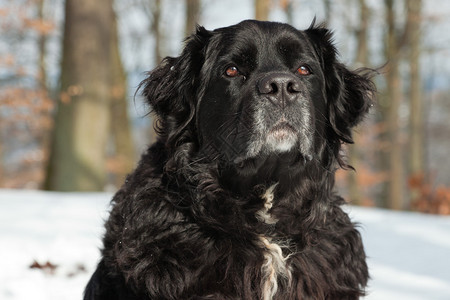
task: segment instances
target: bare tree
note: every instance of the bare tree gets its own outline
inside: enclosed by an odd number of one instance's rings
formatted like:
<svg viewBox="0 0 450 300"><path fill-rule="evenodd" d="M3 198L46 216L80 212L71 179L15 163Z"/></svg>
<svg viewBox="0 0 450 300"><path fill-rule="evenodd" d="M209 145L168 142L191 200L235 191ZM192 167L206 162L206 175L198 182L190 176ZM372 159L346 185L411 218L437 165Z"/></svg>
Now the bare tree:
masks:
<svg viewBox="0 0 450 300"><path fill-rule="evenodd" d="M360 12L359 15L359 25L356 31L357 47L357 51L354 64L356 68L369 65L368 52L368 34L370 14L369 8L365 0L358 0ZM354 171L349 174L348 180L349 198L354 204L360 204L363 197L360 185L358 181L357 175ZM359 136L355 134L354 138L357 144L355 145L349 145L349 160L350 164L356 171L360 169L361 155L359 152L357 145L361 144L357 142Z"/></svg>
<svg viewBox="0 0 450 300"><path fill-rule="evenodd" d="M389 166L389 173L388 206L393 209L403 209L403 190L404 178L403 155L401 139L401 130L399 116L399 111L402 98L403 98L401 80L399 69L400 61L400 50L401 46L397 32L395 23L396 17L393 0L385 0L387 29L386 46L386 55L389 61L389 69L387 75L387 89L386 93L389 104L387 108L387 135L389 142L389 156L388 160Z"/></svg>
<svg viewBox="0 0 450 300"><path fill-rule="evenodd" d="M389 177L387 199L386 206L393 209L401 209L408 208L410 204L405 194L405 166L406 158L404 154L404 147L405 141L399 115L401 103L404 97L402 79L400 72L400 64L405 58L409 48L410 84L411 131L411 169L423 171L423 122L421 101L419 64L420 46L420 14L421 0L404 1L407 11L407 17L400 29L398 25L399 14L395 11L394 0L385 0L385 8L387 29L385 54L388 62L388 70L386 78L386 93L383 113L386 121L386 135L388 144L387 153L387 168Z"/></svg>
<svg viewBox="0 0 450 300"><path fill-rule="evenodd" d="M286 15L287 19L287 23L293 25L294 18L293 13L293 0L281 0L280 3L281 8L282 8Z"/></svg>
<svg viewBox="0 0 450 300"><path fill-rule="evenodd" d="M44 165L46 165L48 133L52 125L52 115L53 103L49 96L47 87L45 58L46 54L45 43L49 36L54 34L55 24L46 12L43 5L49 1L40 0L36 1L2 2L0 25L0 70L0 131L0 167L2 175L0 179L0 186L11 188L37 188L41 186L44 178ZM11 154L19 151L23 153L17 159L11 160Z"/></svg>
<svg viewBox="0 0 450 300"><path fill-rule="evenodd" d="M195 29L195 27L199 20L200 16L200 0L186 0L186 15L185 32L185 36L192 34Z"/></svg>
<svg viewBox="0 0 450 300"><path fill-rule="evenodd" d="M386 56L388 63L388 72L386 78L387 82L385 108L385 114L387 122L386 131L389 145L388 149L388 166L389 178L388 201L387 206L393 209L401 209L409 207L409 203L405 202L406 197L404 192L405 182L405 172L404 168L405 158L403 147L405 143L402 133L399 114L401 102L404 97L402 89L402 79L400 75L400 65L405 56L405 46L409 46L414 39L413 29L415 25L411 22L416 19L413 7L408 9L409 13L402 27L398 28L397 23L399 18L397 13L396 13L393 0L385 0L387 30L386 45ZM416 78L412 75L410 84L417 85L420 90L420 79ZM417 55L416 50L411 51L412 56ZM412 4L412 1L405 1L406 5ZM414 66L412 66L411 72L414 73Z"/></svg>
<svg viewBox="0 0 450 300"><path fill-rule="evenodd" d="M270 0L255 0L254 4L255 6L255 19L260 20L268 20L270 5Z"/></svg>
<svg viewBox="0 0 450 300"><path fill-rule="evenodd" d="M332 14L331 9L331 0L323 0L324 6L325 16L325 20L326 18L327 22L330 22Z"/></svg>
<svg viewBox="0 0 450 300"><path fill-rule="evenodd" d="M106 157L105 149L108 137L110 122L110 70L109 66L111 62L111 30L114 16L112 0L66 0L62 66L61 77L61 98L58 105L55 130L53 138L52 153L49 168L47 185L50 189L68 191L72 190L85 191L103 190L106 181L106 173L105 169Z"/></svg>
<svg viewBox="0 0 450 300"><path fill-rule="evenodd" d="M147 16L150 21L149 34L153 37L154 43L154 55L155 59L154 64L157 65L160 63L163 58L163 34L160 26L161 20L161 0L140 0L138 3L139 7L143 9Z"/></svg>
<svg viewBox="0 0 450 300"><path fill-rule="evenodd" d="M153 34L155 43L154 42L155 61L155 65L159 64L163 58L162 49L162 37L160 28L161 10L161 0L155 0L152 5L150 9L150 13L152 17L151 30L149 31Z"/></svg>
<svg viewBox="0 0 450 300"><path fill-rule="evenodd" d="M421 29L421 20L422 22L421 12L422 0L409 0L407 3L407 13L410 33L409 36L409 52L410 80L409 94L410 102L410 169L411 175L420 175L424 173L424 120L422 97L420 69Z"/></svg>
<svg viewBox="0 0 450 300"><path fill-rule="evenodd" d="M39 71L39 77L40 84L42 89L47 90L48 90L47 83L47 72L45 56L46 58L46 52L47 34L41 32L39 35L38 40L38 45L39 57L38 61ZM40 21L44 20L44 8L45 0L38 0L37 2L38 18Z"/></svg>
<svg viewBox="0 0 450 300"><path fill-rule="evenodd" d="M161 8L162 0L138 0L134 3L139 9L145 13L147 18L149 21L148 34L152 37L154 46L153 50L154 56L154 65L158 65L164 57L164 33L161 27ZM138 43L141 41L142 37L141 36L136 39Z"/></svg>
<svg viewBox="0 0 450 300"><path fill-rule="evenodd" d="M111 70L110 97L110 111L112 120L111 125L112 136L114 147L114 154L112 157L111 169L109 171L116 175L114 184L117 188L122 184L126 176L133 169L136 159L135 154L135 150L128 111L127 94L127 77L122 62L119 49L119 44L116 15L114 14L112 22L111 33L111 61L110 66Z"/></svg>

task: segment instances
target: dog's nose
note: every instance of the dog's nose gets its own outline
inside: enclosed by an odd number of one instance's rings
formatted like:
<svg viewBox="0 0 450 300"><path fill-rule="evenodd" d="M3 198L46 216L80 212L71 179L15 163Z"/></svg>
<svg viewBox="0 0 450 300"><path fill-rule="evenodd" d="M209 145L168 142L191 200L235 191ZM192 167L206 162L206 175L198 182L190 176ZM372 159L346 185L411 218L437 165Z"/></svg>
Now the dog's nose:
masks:
<svg viewBox="0 0 450 300"><path fill-rule="evenodd" d="M295 100L301 91L300 85L297 78L293 74L285 73L270 73L262 78L261 78L257 85L258 90L260 94L264 95L275 105L279 106L283 109Z"/></svg>

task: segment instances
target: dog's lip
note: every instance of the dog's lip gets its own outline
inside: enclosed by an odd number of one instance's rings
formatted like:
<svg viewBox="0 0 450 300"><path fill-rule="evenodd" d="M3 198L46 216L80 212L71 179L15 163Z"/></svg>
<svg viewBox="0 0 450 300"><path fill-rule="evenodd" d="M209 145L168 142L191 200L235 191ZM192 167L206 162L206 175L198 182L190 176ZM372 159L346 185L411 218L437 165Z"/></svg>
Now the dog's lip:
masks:
<svg viewBox="0 0 450 300"><path fill-rule="evenodd" d="M283 138L283 136L291 134L294 134L298 131L283 117L270 129L268 133L275 136L282 138Z"/></svg>

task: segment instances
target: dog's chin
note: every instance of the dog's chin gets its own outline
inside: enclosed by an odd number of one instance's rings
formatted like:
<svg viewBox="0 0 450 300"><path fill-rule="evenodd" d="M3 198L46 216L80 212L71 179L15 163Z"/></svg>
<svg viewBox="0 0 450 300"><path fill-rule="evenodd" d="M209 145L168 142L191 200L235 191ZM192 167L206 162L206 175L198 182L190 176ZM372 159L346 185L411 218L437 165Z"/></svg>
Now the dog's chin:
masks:
<svg viewBox="0 0 450 300"><path fill-rule="evenodd" d="M270 130L267 134L265 140L265 144L266 152L271 153L271 152L276 153L290 152L297 144L298 140L298 134L292 127L287 124L279 124Z"/></svg>
<svg viewBox="0 0 450 300"><path fill-rule="evenodd" d="M281 126L275 126L265 134L263 138L255 143L253 147L244 155L238 157L234 160L234 164L238 172L243 175L249 176L261 172L265 172L266 169L280 168L286 171L297 169L299 166L304 165L312 159L312 155L310 151L302 151L301 140L300 142L298 132L289 126L279 125Z"/></svg>

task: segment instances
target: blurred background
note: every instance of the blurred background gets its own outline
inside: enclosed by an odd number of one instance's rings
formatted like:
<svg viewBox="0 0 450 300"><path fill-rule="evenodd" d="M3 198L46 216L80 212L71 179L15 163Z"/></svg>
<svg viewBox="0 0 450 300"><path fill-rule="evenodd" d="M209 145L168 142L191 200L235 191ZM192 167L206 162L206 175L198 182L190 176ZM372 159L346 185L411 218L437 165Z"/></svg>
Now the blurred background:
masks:
<svg viewBox="0 0 450 300"><path fill-rule="evenodd" d="M352 204L450 215L450 35L450 1L430 0L313 0L65 0L0 0L0 189L41 189L59 191L115 191L135 166L140 154L155 138L150 110L136 90L146 71L153 69L163 57L179 55L184 38L193 31L197 23L209 29L231 25L248 18L286 22L300 29L308 28L314 17L333 29L341 61L355 69L364 66L378 69L381 74L374 79L378 87L377 103L362 126L355 130L355 145L346 145L347 159L357 171L338 171L338 188Z"/></svg>

